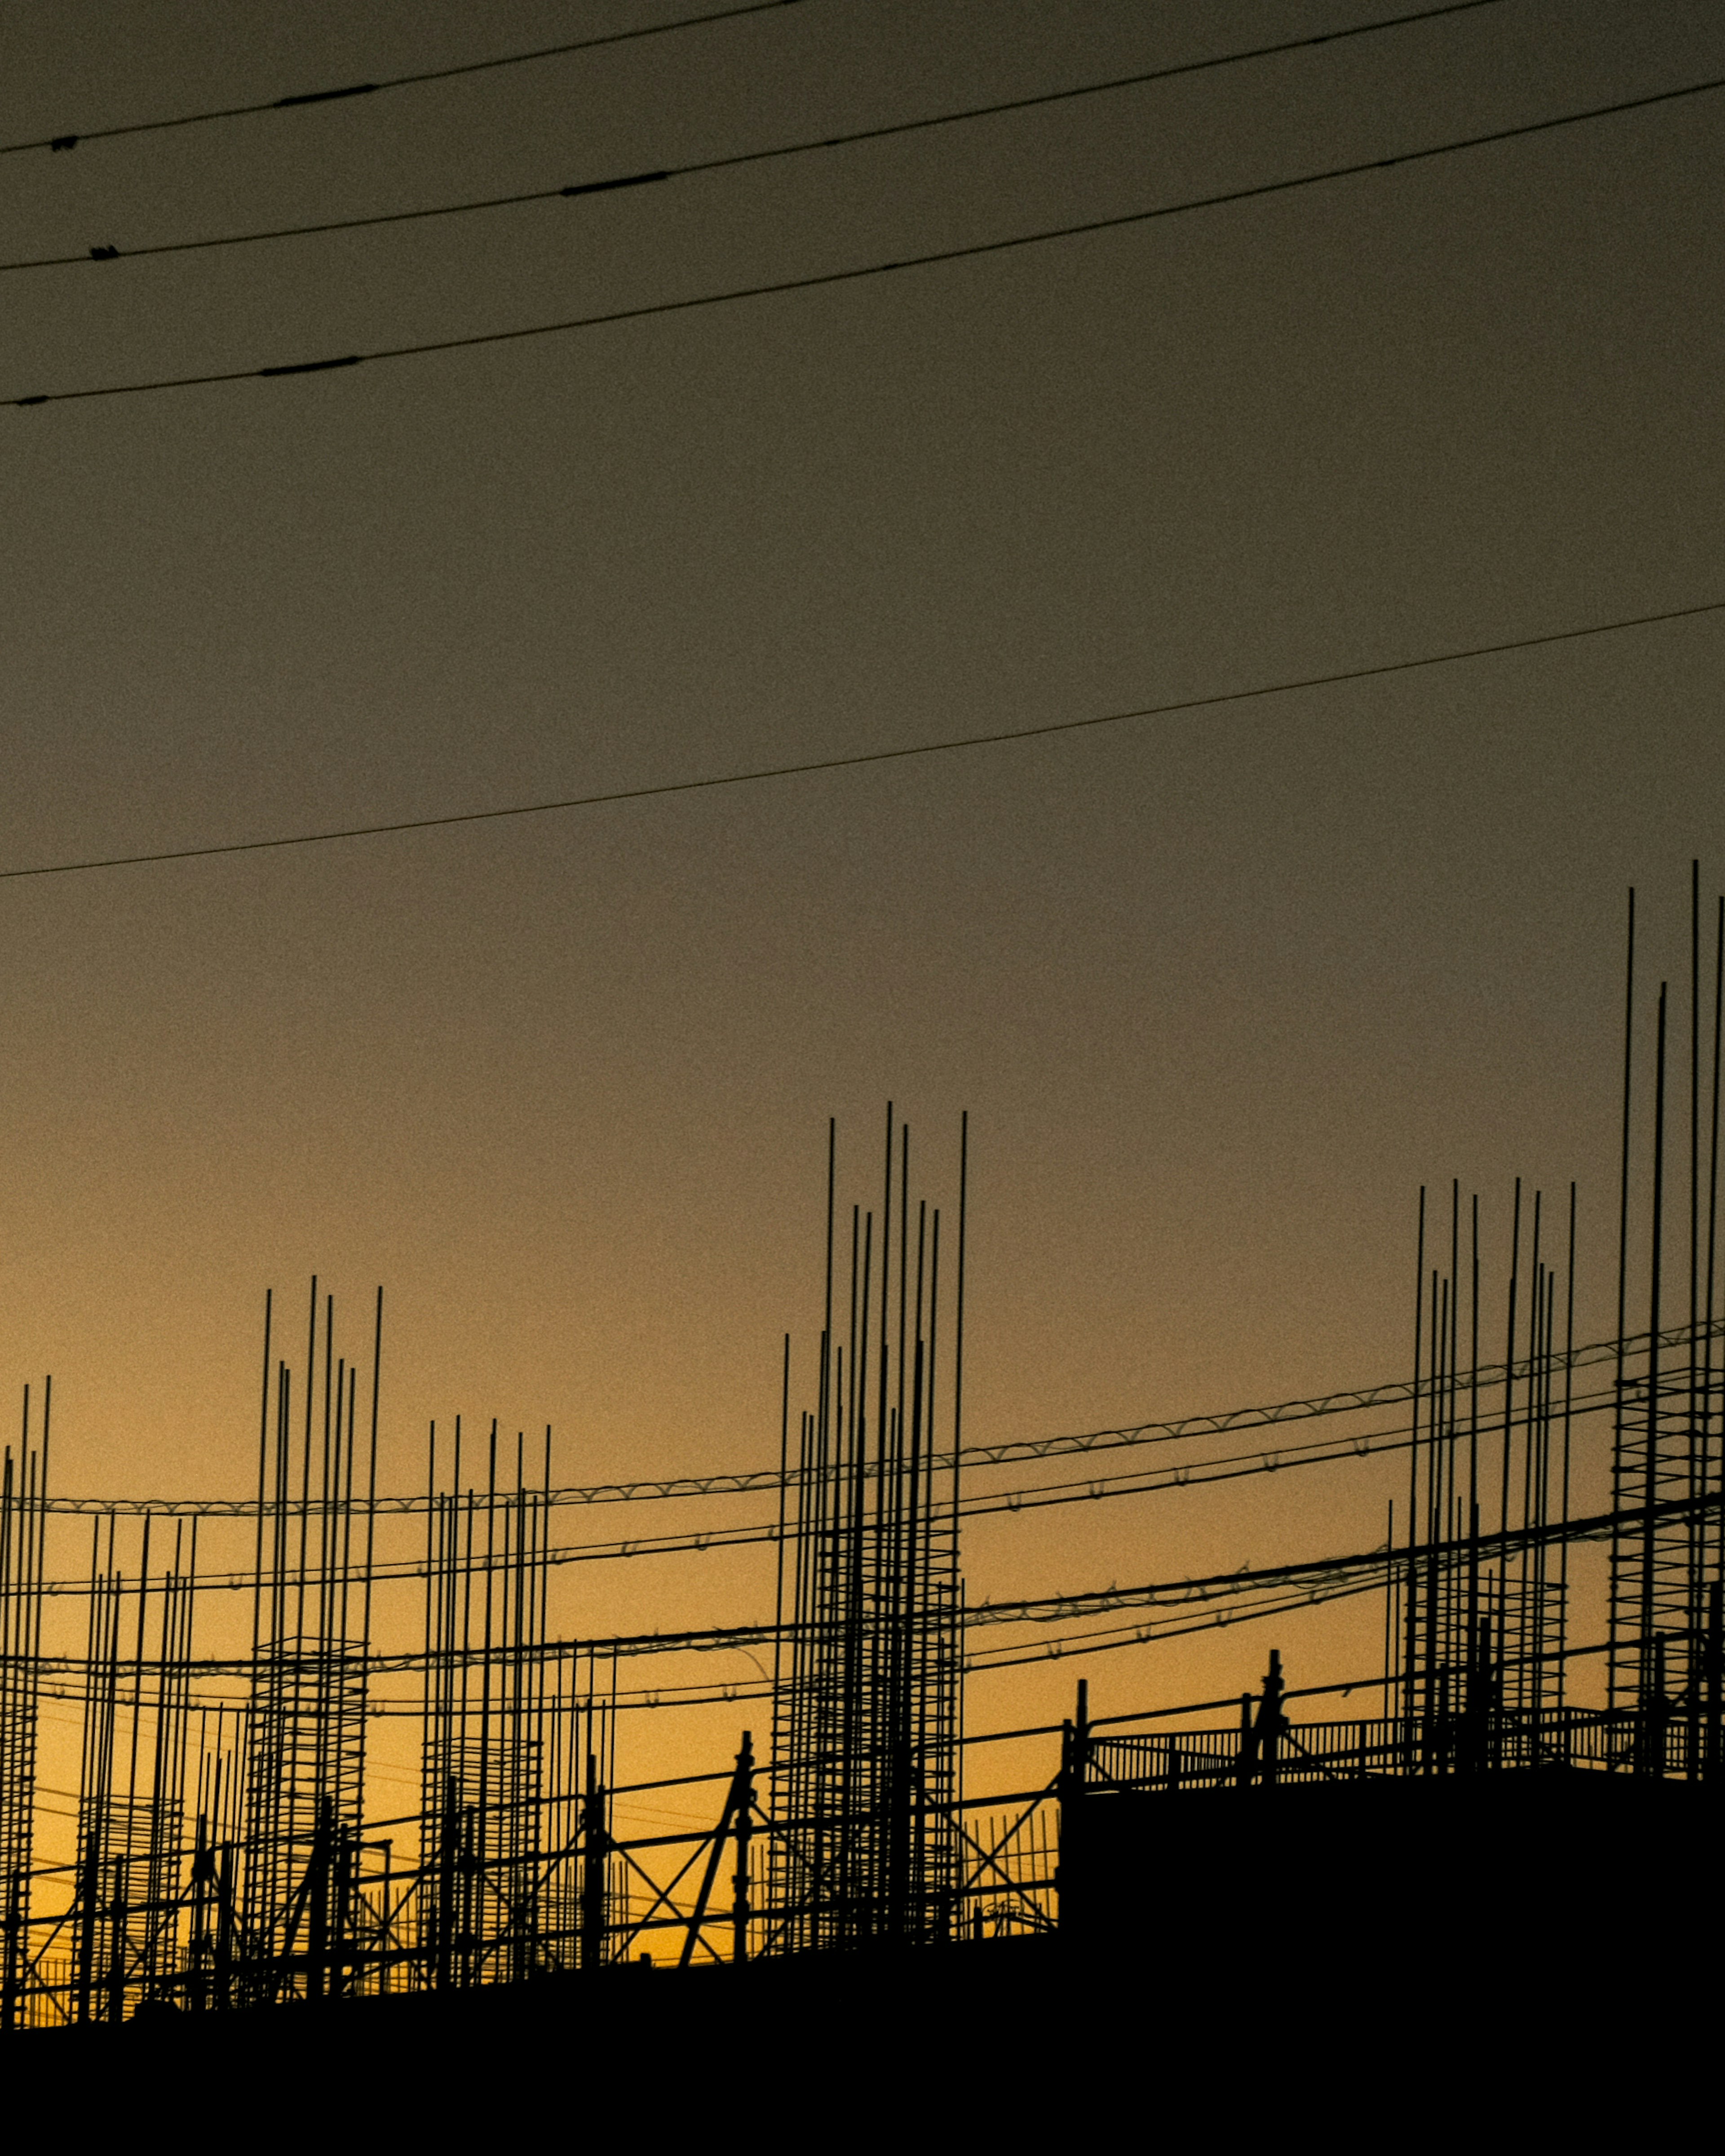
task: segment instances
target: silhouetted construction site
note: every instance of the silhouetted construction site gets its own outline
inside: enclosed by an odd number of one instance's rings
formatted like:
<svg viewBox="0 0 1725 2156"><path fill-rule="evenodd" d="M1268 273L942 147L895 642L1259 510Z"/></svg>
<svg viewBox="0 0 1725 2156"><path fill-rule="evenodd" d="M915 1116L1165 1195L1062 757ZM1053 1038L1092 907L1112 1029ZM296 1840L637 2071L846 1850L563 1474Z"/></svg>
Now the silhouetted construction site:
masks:
<svg viewBox="0 0 1725 2156"><path fill-rule="evenodd" d="M1707 923L1692 886L1688 982L1637 991L1631 899L1614 1333L1576 1340L1576 1194L1514 1191L1507 1278L1483 1280L1479 1199L1421 1196L1410 1372L1390 1384L1181 1421L993 1447L966 1441L963 1394L968 1138L962 1129L944 1208L918 1193L909 1132L888 1109L880 1180L866 1203L842 1204L829 1135L819 1341L802 1372L787 1338L777 1466L649 1485L559 1486L550 1435L430 1430L422 1489L379 1490L383 1298L351 1353L316 1281L290 1358L274 1301L265 1305L255 1487L228 1500L177 1502L62 1496L52 1477L52 1394L28 1390L0 1494L0 1865L4 1872L3 2028L33 2031L347 1999L495 1992L624 1968L819 1962L886 1948L925 1953L1033 1936L1100 1952L1141 1926L1154 1851L1181 1848L1153 1887L1159 1935L1179 1943L1226 1919L1247 1842L1296 1841L1336 1911L1368 1905L1368 1851L1439 1837L1497 1892L1619 1832L1686 1834L1722 1784L1724 1373L1717 1235L1725 900ZM967 1605L959 1543L967 1517L1385 1453L1406 1453L1405 1494L1381 1544L1254 1571ZM1092 1716L1085 1683L1064 1726L999 1732L966 1725L966 1671L1165 1638L1358 1596L1382 1603L1382 1667L1286 1673L1275 1650L1252 1650L1250 1688L1235 1698ZM556 1621L555 1578L587 1558L753 1543L771 1552L772 1614L754 1625L578 1640ZM626 1733L637 1711L734 1701L756 1707L727 1755L671 1782L632 1779ZM567 1532L593 1505L732 1499L754 1491L771 1517L606 1545ZM747 1683L655 1680L654 1666L725 1647L754 1656ZM45 1706L77 1726L74 1787L41 1774ZM670 1799L702 1815L672 1832L627 1830L619 1806ZM1579 1446L1609 1448L1609 1506L1576 1505ZM1042 1461L1128 1451L1127 1472L1048 1481ZM999 1789L991 1747L1040 1747L1044 1771ZM1207 1437L1275 1430L1273 1450L1193 1455ZM401 1801L387 1802L377 1753L387 1738Z"/></svg>

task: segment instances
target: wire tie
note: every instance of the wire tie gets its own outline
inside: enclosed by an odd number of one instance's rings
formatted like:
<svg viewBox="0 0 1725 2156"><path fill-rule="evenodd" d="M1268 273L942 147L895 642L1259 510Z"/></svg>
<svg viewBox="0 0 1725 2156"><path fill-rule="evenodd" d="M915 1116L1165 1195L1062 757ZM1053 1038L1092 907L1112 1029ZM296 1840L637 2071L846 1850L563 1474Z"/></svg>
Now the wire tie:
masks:
<svg viewBox="0 0 1725 2156"><path fill-rule="evenodd" d="M116 245L94 245L88 250L91 259L100 261L111 260L118 258L120 251Z"/></svg>
<svg viewBox="0 0 1725 2156"><path fill-rule="evenodd" d="M625 188L665 180L670 176L666 171L651 171L637 174L565 186L558 191L562 197L569 198Z"/></svg>
<svg viewBox="0 0 1725 2156"><path fill-rule="evenodd" d="M362 82L353 85L311 93L304 93L285 96L275 100L275 109L286 109L374 92L379 86L374 82Z"/></svg>
<svg viewBox="0 0 1725 2156"><path fill-rule="evenodd" d="M336 358L264 367L256 371L259 378L295 375L349 367L361 363L362 355L349 355Z"/></svg>

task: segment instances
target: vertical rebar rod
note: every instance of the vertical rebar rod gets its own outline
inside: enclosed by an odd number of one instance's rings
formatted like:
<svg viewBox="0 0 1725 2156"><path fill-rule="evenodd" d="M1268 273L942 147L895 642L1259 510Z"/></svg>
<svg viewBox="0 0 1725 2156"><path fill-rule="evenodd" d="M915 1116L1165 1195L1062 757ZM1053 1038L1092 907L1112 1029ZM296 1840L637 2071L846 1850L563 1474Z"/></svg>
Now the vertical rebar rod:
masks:
<svg viewBox="0 0 1725 2156"><path fill-rule="evenodd" d="M1613 1511L1620 1513L1623 1507L1627 1438L1626 1341L1633 1079L1635 892L1632 886L1628 894L1625 980L1625 1007L1615 1373L1614 1378ZM1610 1557L1611 1584L1608 1612L1608 1700L1615 1707L1621 1687L1620 1603L1625 1557L1618 1529L1614 1524Z"/></svg>
<svg viewBox="0 0 1725 2156"><path fill-rule="evenodd" d="M1700 1093L1701 954L1699 860L1692 860L1690 926L1689 1216L1688 1222L1687 1494L1690 1507L1686 1525L1687 1583L1683 1690L1691 1701L1698 1700L1698 1647L1703 1630L1704 1563L1701 1502L1703 1493L1697 1353L1697 1327L1700 1281Z"/></svg>
<svg viewBox="0 0 1725 2156"><path fill-rule="evenodd" d="M1722 1008L1725 1008L1725 895L1718 898L1716 926L1716 948L1705 1288L1707 1336L1703 1387L1709 1459L1707 1474L1708 1489L1725 1468L1725 1429L1720 1431L1720 1457L1717 1469L1710 1463L1715 1415L1712 1363L1715 1328L1722 1058ZM1713 1526L1715 1578L1725 1579L1725 1524L1716 1515Z"/></svg>
<svg viewBox="0 0 1725 2156"><path fill-rule="evenodd" d="M1506 1537L1510 1525L1509 1502L1514 1412L1516 1334L1520 1270L1522 1181L1517 1176L1514 1187L1511 1271L1508 1289L1505 1363L1504 1400L1499 1527ZM1500 1570L1507 1580L1507 1555L1500 1562Z"/></svg>
<svg viewBox="0 0 1725 2156"><path fill-rule="evenodd" d="M1577 1223L1577 1185L1573 1180L1569 1186L1566 1274L1566 1304L1562 1459L1561 1520L1564 1531L1559 1546L1558 1617L1557 1677L1557 1702L1561 1709L1567 1697L1569 1540L1567 1530L1570 1518L1573 1448L1572 1434Z"/></svg>
<svg viewBox="0 0 1725 2156"><path fill-rule="evenodd" d="M1475 1669L1480 1611L1479 1395L1480 1293L1481 1280L1479 1201L1477 1194L1471 1194L1470 1329L1468 1532L1469 1540L1465 1653L1470 1671ZM1469 1707L1483 1712L1483 1697L1476 1702L1471 1692L1481 1679L1471 1676Z"/></svg>
<svg viewBox="0 0 1725 2156"><path fill-rule="evenodd" d="M1426 1187L1420 1188L1416 1246L1414 1358L1414 1382L1410 1405L1409 1475L1408 1504L1408 1558L1404 1619L1405 1628L1403 1684L1401 1688L1402 1713L1410 1735L1418 1712L1418 1646L1419 1584L1416 1576L1418 1542L1420 1531L1419 1478L1420 1453L1420 1406L1424 1368L1424 1322L1425 1289L1425 1252Z"/></svg>
<svg viewBox="0 0 1725 2156"><path fill-rule="evenodd" d="M1667 1015L1667 985L1661 983L1657 1011L1649 1293L1649 1334L1641 1563L1640 1644L1643 1673L1643 1707L1647 1707L1648 1651L1655 1639L1657 1481L1659 1462L1660 1331L1662 1314L1664 1174Z"/></svg>

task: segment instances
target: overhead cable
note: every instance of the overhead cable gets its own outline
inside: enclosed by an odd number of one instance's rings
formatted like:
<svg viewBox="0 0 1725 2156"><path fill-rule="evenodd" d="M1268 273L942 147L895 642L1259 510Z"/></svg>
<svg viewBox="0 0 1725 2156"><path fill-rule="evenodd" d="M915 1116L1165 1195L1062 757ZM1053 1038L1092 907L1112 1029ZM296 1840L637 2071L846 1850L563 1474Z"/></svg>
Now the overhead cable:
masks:
<svg viewBox="0 0 1725 2156"><path fill-rule="evenodd" d="M963 1519L1016 1514L1053 1507L1151 1495L1317 1466L1345 1463L1405 1450L1421 1441L1408 1427L1312 1440L1276 1449L1196 1460L1158 1469L966 1496L957 1508ZM545 1566L704 1553L715 1550L776 1543L784 1537L781 1524L769 1519L737 1525L566 1544L546 1543L540 1559ZM375 1560L370 1576L377 1583L424 1578L424 1556ZM250 1591L256 1582L254 1571L205 1572L198 1578L198 1591ZM506 1550L475 1558L464 1568L470 1578L506 1577L518 1560ZM1616 1404L1615 1385L1567 1402L1566 1412L1578 1421ZM49 1595L83 1596L88 1593L88 1577L44 1580L39 1591ZM301 1570L295 1578L307 1589L340 1584L343 1573L337 1568ZM1507 1418L1509 1429L1522 1430L1536 1425L1539 1410L1524 1409ZM90 1501L48 1501L49 1509L90 1511ZM167 1510L132 1500L127 1509L156 1517ZM290 1503L279 1511L290 1518L300 1508ZM1507 1419L1496 1415L1492 1429L1502 1432ZM793 1487L803 1479L793 1474L787 1481Z"/></svg>
<svg viewBox="0 0 1725 2156"><path fill-rule="evenodd" d="M103 243L74 252L0 261L0 274L132 260L383 228L629 190L656 182L705 175L997 117L1135 88L1503 3L1503 0L1450 0L1450 4L1321 33L1067 87L903 121L659 167L535 189L403 210L131 246Z"/></svg>
<svg viewBox="0 0 1725 2156"><path fill-rule="evenodd" d="M711 791L1070 734L1137 721L1223 708L1271 697L1387 678L1440 665L1527 651L1608 634L1712 615L1725 610L1725 598L1528 635L1083 716L701 777L601 791L583 795L280 835L0 869L0 881L63 875L239 855L439 829Z"/></svg>
<svg viewBox="0 0 1725 2156"><path fill-rule="evenodd" d="M1230 188L1122 213L888 259L526 325L317 358L40 392L1 398L0 404L20 408L170 392L345 370L361 366L493 347L865 281L911 270L937 267L1128 228L1194 212L1244 203L1401 167L1693 98L1725 88L1725 76L1400 152L1327 167L1291 177Z"/></svg>
<svg viewBox="0 0 1725 2156"><path fill-rule="evenodd" d="M1348 1581L1363 1577L1380 1585L1385 1572L1409 1563L1471 1557L1493 1561L1527 1550L1605 1541L1625 1522L1707 1521L1721 1511L1718 1497L1662 1499L1653 1506L1515 1527L1391 1549L1384 1544L1337 1556L1128 1586L977 1603L965 1607L959 1621L966 1631L988 1627L1069 1623L1135 1609L1161 1609L1172 1612L1282 1593L1302 1600L1344 1589ZM570 1640L547 1639L531 1646L502 1643L468 1651L464 1659L474 1669L526 1667L577 1655L619 1659L744 1650L797 1636L798 1625L764 1620L752 1623ZM153 1676L167 1668L187 1669L198 1676L249 1673L254 1665L246 1655L205 1656L167 1664L146 1655L127 1659L127 1668ZM436 1664L447 1649L422 1648L368 1656L367 1667L374 1675L413 1672ZM67 1652L39 1656L37 1665L45 1672L84 1674L92 1667L91 1656Z"/></svg>
<svg viewBox="0 0 1725 2156"><path fill-rule="evenodd" d="M1322 1395L1043 1438L966 1445L960 1455L934 1451L925 1462L926 1472L945 1476L957 1464L968 1476L987 1468L1068 1455L1174 1442L1399 1405L1430 1395L1430 1381L1397 1380ZM549 1489L542 1501L552 1507L728 1496L791 1486L803 1489L833 1477L830 1474L775 1468ZM256 1496L186 1499L54 1495L37 1501L44 1512L69 1514L255 1518ZM1563 1369L1582 1369L1645 1351L1651 1336L1635 1333L1504 1364L1485 1364L1467 1373L1469 1383L1484 1391L1502 1384L1507 1372L1515 1380ZM448 1507L451 1498L423 1492L368 1496L367 1507L378 1514L421 1514ZM1725 1319L1662 1329L1656 1342L1661 1350L1725 1337ZM341 1509L346 1501L310 1496L280 1507L288 1517ZM454 1496L455 1509L478 1509L488 1501L477 1491Z"/></svg>
<svg viewBox="0 0 1725 2156"><path fill-rule="evenodd" d="M471 62L285 95L264 100L102 127L66 131L0 144L0 157L35 151L64 153L84 144L305 109L336 101L439 83L729 22L798 4L799 0L745 0L743 4Z"/></svg>

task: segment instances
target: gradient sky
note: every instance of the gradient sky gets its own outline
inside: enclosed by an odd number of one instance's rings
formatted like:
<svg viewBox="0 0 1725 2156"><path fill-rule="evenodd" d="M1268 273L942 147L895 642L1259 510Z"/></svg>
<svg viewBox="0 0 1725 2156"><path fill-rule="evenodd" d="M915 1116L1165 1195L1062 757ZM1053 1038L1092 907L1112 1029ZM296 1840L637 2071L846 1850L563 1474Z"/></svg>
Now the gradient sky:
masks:
<svg viewBox="0 0 1725 2156"><path fill-rule="evenodd" d="M827 1116L838 1116L853 1188L871 1191L883 1102L909 1116L932 1192L949 1198L961 1107L975 1147L968 1434L980 1442L1287 1397L1404 1373L1419 1184L1479 1189L1500 1249L1511 1178L1582 1188L1584 1319L1607 1322L1623 887L1645 888L1651 967L1679 967L1692 855L1715 889L1725 857L1719 616L1355 685L923 761L455 831L0 886L0 1374L54 1373L61 1490L238 1493L252 1476L261 1295L326 1276L358 1338L375 1282L388 1291L385 1479L414 1483L431 1414L555 1426L562 1481L770 1461L783 1331L813 1359ZM4 867L475 808L1102 712L1725 598L1720 93L1364 178L975 261L519 345L291 380L0 413ZM1725 18L1702 0L1508 0L1463 17L1066 106L626 193L364 234L0 276L0 394L313 358L840 268L1368 158L1725 74ZM307 220L581 180L1010 96L1372 18L1355 0L1147 7L1071 0L809 0L782 13L394 95L0 161L0 259ZM0 140L27 138L451 64L675 13L649 3L249 7L28 0L0 30ZM1334 1477L1032 1516L976 1531L973 1593L1040 1592L1359 1547L1380 1535L1385 1479ZM771 1573L759 1553L583 1578L568 1620L586 1631L762 1614ZM1251 1681L1267 1637L1112 1656L1092 1674L1116 1706ZM972 1721L1065 1707L1069 1664L973 1695Z"/></svg>

